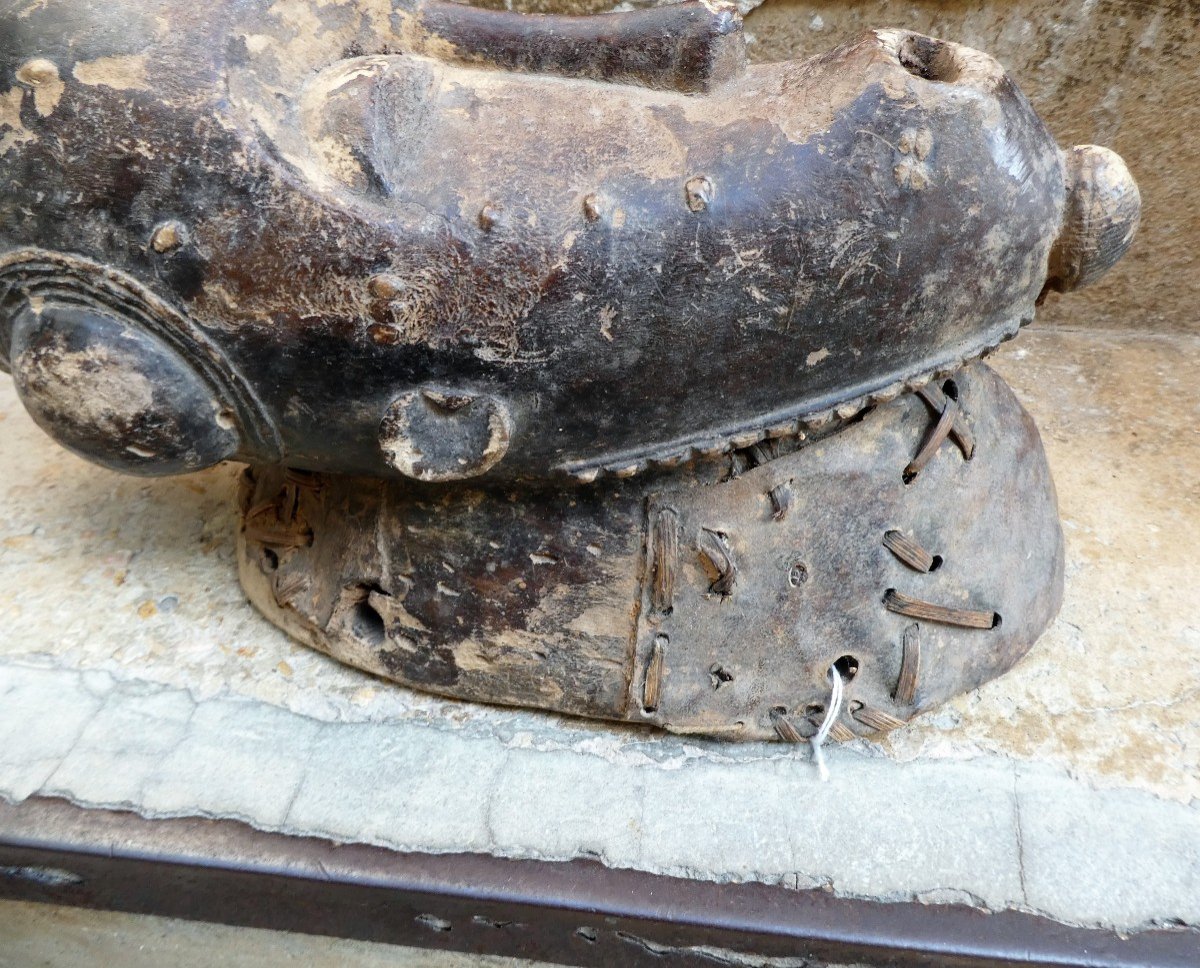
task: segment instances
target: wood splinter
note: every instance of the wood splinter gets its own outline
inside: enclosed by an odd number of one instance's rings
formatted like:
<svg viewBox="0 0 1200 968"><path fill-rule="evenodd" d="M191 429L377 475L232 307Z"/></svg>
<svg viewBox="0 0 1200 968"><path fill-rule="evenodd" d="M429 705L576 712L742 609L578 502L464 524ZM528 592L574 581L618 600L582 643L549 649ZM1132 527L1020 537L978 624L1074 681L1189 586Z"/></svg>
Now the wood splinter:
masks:
<svg viewBox="0 0 1200 968"><path fill-rule="evenodd" d="M831 728L829 734L830 739L836 742L847 742L856 738L856 734L845 724L839 720L834 723Z"/></svg>
<svg viewBox="0 0 1200 968"><path fill-rule="evenodd" d="M965 460L973 459L975 448L975 440L965 415L960 406L959 411L950 429L950 437L959 448ZM935 415L940 415L945 411L947 399L941 388L934 384L930 383L918 389L917 393Z"/></svg>
<svg viewBox="0 0 1200 968"><path fill-rule="evenodd" d="M770 489L768 495L772 510L772 518L776 521L781 521L785 519L791 507L793 495L791 481L786 481Z"/></svg>
<svg viewBox="0 0 1200 968"><path fill-rule="evenodd" d="M306 575L293 575L281 580L277 580L274 589L274 596L277 603L283 607L290 607L301 593L307 589L309 583Z"/></svg>
<svg viewBox="0 0 1200 968"><path fill-rule="evenodd" d="M883 711L865 705L851 711L852 716L857 720L871 729L882 732L888 732L904 726L905 722Z"/></svg>
<svg viewBox="0 0 1200 968"><path fill-rule="evenodd" d="M728 540L724 534L704 527L700 534L699 549L715 578L710 585L710 592L726 597L732 592L737 574L737 569Z"/></svg>
<svg viewBox="0 0 1200 968"><path fill-rule="evenodd" d="M947 397L941 416L915 456L903 471L904 482L909 483L918 476L937 452L950 434L959 413L958 402L952 398Z"/></svg>
<svg viewBox="0 0 1200 968"><path fill-rule="evenodd" d="M906 565L919 572L928 573L934 569L935 556L928 552L912 538L897 530L890 530L884 534L883 542L884 546Z"/></svg>
<svg viewBox="0 0 1200 968"><path fill-rule="evenodd" d="M303 548L312 546L314 538L311 529L279 530L274 530L247 523L244 529L244 534L247 539L271 548Z"/></svg>
<svg viewBox="0 0 1200 968"><path fill-rule="evenodd" d="M901 615L924 620L968 628L983 629L991 629L999 625L999 615L993 611L983 611L942 606L906 596L893 589L888 589L884 598L884 603L888 610Z"/></svg>
<svg viewBox="0 0 1200 968"><path fill-rule="evenodd" d="M786 713L778 709L773 709L770 714L771 723L780 739L790 743L800 743L805 740Z"/></svg>
<svg viewBox="0 0 1200 968"><path fill-rule="evenodd" d="M666 635L658 635L655 640L652 653L646 670L643 687L643 709L647 712L653 712L657 710L660 698L661 684L665 659L665 649L668 639Z"/></svg>
<svg viewBox="0 0 1200 968"><path fill-rule="evenodd" d="M916 622L904 629L902 663L893 699L899 705L912 705L915 696L920 669L920 626Z"/></svg>
<svg viewBox="0 0 1200 968"><path fill-rule="evenodd" d="M795 725L791 718L785 713L777 709L771 711L770 718L773 726L780 739L790 743L800 743L806 741ZM856 738L855 732L839 720L832 724L828 737L837 742L846 742Z"/></svg>
<svg viewBox="0 0 1200 968"><path fill-rule="evenodd" d="M652 535L652 574L651 593L653 610L659 614L670 614L673 608L678 558L678 515L671 508L663 508L656 514Z"/></svg>

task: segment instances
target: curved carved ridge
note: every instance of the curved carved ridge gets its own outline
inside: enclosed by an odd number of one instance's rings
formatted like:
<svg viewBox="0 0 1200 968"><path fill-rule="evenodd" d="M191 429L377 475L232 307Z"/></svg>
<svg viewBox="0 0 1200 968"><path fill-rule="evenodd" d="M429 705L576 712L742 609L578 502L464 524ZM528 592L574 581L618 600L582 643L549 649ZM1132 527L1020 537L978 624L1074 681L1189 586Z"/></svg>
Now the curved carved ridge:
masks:
<svg viewBox="0 0 1200 968"><path fill-rule="evenodd" d="M725 431L719 436L673 442L651 450L632 451L617 456L609 455L599 460L561 463L554 469L581 484L591 483L603 477L631 478L649 470L671 469L698 459L718 457L768 440L783 439L804 439L810 431L824 431L848 422L868 408L889 402L904 393L920 391L931 382L949 377L962 368L987 356L1003 343L1016 337L1021 328L1033 322L1031 317L1020 319L1016 327L1005 332L1001 337L950 361L944 361L917 375L890 383L879 389L853 397L837 405L780 417L778 413L772 414L760 422Z"/></svg>

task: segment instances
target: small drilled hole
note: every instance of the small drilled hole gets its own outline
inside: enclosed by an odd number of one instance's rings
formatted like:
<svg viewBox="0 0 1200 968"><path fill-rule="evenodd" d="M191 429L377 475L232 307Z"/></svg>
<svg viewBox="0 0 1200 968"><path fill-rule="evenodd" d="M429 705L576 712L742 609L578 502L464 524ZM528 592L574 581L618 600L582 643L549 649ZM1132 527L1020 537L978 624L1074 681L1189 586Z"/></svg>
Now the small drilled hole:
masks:
<svg viewBox="0 0 1200 968"><path fill-rule="evenodd" d="M279 568L279 558L276 552L268 548L263 548L261 555L261 564L264 571L273 572Z"/></svg>
<svg viewBox="0 0 1200 968"><path fill-rule="evenodd" d="M383 618L380 614L369 602L364 600L355 605L351 623L351 632L359 639L372 645L378 646L382 644L386 638L386 626Z"/></svg>
<svg viewBox="0 0 1200 968"><path fill-rule="evenodd" d="M834 667L840 677L845 681L850 681L856 676L859 670L859 662L856 657L849 655L844 655L835 661Z"/></svg>
<svg viewBox="0 0 1200 968"><path fill-rule="evenodd" d="M939 555L933 555L928 571L931 573L940 569L944 561L943 557Z"/></svg>
<svg viewBox="0 0 1200 968"><path fill-rule="evenodd" d="M805 709L805 716L810 717L822 715L825 711L825 706L821 704L808 704Z"/></svg>
<svg viewBox="0 0 1200 968"><path fill-rule="evenodd" d="M593 929L589 927L580 927L575 932L576 936L580 937L589 944L593 944L597 942L598 936L597 932Z"/></svg>
<svg viewBox="0 0 1200 968"><path fill-rule="evenodd" d="M714 690L719 689L721 685L733 681L734 676L722 667L721 663L713 663L709 668L709 674L711 685Z"/></svg>
<svg viewBox="0 0 1200 968"><path fill-rule="evenodd" d="M770 712L772 716L787 716L787 707L780 705L776 705L771 708Z"/></svg>
<svg viewBox="0 0 1200 968"><path fill-rule="evenodd" d="M992 628L994 629L999 628L1002 624L1002 617L1000 613L996 612L993 616Z"/></svg>
<svg viewBox="0 0 1200 968"><path fill-rule="evenodd" d="M794 588L799 586L807 582L809 577L809 572L805 562L798 560L794 560L790 566L788 572L788 581L790 586Z"/></svg>
<svg viewBox="0 0 1200 968"><path fill-rule="evenodd" d="M918 477L918 473L914 471L905 470L902 475L902 480L905 485L909 485Z"/></svg>

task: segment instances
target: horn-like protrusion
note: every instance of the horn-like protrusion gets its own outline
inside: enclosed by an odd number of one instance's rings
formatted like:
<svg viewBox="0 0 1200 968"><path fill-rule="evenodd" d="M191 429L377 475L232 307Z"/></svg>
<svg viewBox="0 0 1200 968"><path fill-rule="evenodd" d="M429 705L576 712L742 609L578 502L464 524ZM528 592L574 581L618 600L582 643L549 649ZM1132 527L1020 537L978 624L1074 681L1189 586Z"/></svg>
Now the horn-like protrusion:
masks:
<svg viewBox="0 0 1200 968"><path fill-rule="evenodd" d="M1093 145L1078 145L1067 151L1064 161L1067 195L1062 230L1051 252L1046 289L1065 293L1092 284L1122 257L1131 244L1140 220L1141 199L1137 185L1121 157L1109 149Z"/></svg>
<svg viewBox="0 0 1200 968"><path fill-rule="evenodd" d="M658 7L592 15L527 14L480 8L447 0L426 0L417 7L416 22L408 35L418 51L443 60L522 73L538 73L688 92L707 92L742 73L746 67L745 41L741 18L735 5L719 0L687 0Z"/></svg>

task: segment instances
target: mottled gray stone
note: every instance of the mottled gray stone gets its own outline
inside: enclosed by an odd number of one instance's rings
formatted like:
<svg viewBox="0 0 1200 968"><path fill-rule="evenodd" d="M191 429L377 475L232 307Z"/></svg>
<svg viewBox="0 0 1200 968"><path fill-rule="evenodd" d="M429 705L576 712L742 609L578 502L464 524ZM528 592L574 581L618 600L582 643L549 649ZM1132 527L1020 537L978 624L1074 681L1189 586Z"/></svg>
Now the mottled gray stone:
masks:
<svg viewBox="0 0 1200 968"><path fill-rule="evenodd" d="M52 775L43 783L42 792L68 794L74 789L89 788L96 798L114 804L124 803L137 804L144 791L145 781L185 738L196 704L185 691L166 690L147 684L133 682L114 686L110 678L99 673L90 673L91 678L104 680L106 701L85 724L71 748Z"/></svg>
<svg viewBox="0 0 1200 968"><path fill-rule="evenodd" d="M197 705L187 734L149 773L140 793L145 808L161 815L193 815L232 816L260 825L279 825L285 821L288 807L286 793L297 789L307 769L310 748L322 725L273 707L238 699L203 701Z"/></svg>
<svg viewBox="0 0 1200 968"><path fill-rule="evenodd" d="M56 716L29 716L28 705L0 705L0 733L39 753L31 781L0 774L0 794L12 800L40 791L103 807L133 807L146 816L206 815L242 818L263 829L373 843L401 850L491 852L505 856L559 860L591 855L613 865L697 878L826 887L841 895L890 900L963 901L990 909L1016 908L1045 913L1073 923L1132 928L1168 920L1200 924L1200 811L1133 790L1098 791L1052 768L1015 765L1000 759L901 764L845 747L830 751L831 782L815 784L807 757L789 748L753 746L743 758L690 756L668 768L652 758L611 759L586 753L509 748L499 739L472 738L440 725L330 724L242 700L193 700L181 689L116 686L67 734ZM41 699L81 692L81 675L68 669L6 669L6 680L25 695ZM121 758L122 736L128 738L130 754Z"/></svg>
<svg viewBox="0 0 1200 968"><path fill-rule="evenodd" d="M437 852L486 850L492 847L486 824L494 778L506 753L501 745L425 726L399 728L390 724L325 725L311 749L306 771L288 813L287 827L294 830L323 830L337 839L356 840L404 849Z"/></svg>
<svg viewBox="0 0 1200 968"><path fill-rule="evenodd" d="M1079 785L1056 782L1053 778L1021 766L1017 781L1026 904L1034 910L1053 910L1062 920L1086 923L1101 909L1117 925L1169 924L1181 906L1195 909L1200 901L1200 809L1161 810L1160 802L1128 790L1108 791L1102 796ZM1179 919L1196 925L1196 910Z"/></svg>
<svg viewBox="0 0 1200 968"><path fill-rule="evenodd" d="M9 799L21 800L41 790L78 741L88 722L104 704L104 697L91 690L87 678L78 674L57 674L37 669L0 665L0 792Z"/></svg>
<svg viewBox="0 0 1200 968"><path fill-rule="evenodd" d="M608 764L601 768L592 757L571 752L523 750L509 750L499 770L489 806L488 824L495 843L512 845L530 842L530 834L536 832L539 856L559 858L569 855L590 857L620 865L618 858L639 857L643 840L644 781L627 765Z"/></svg>

